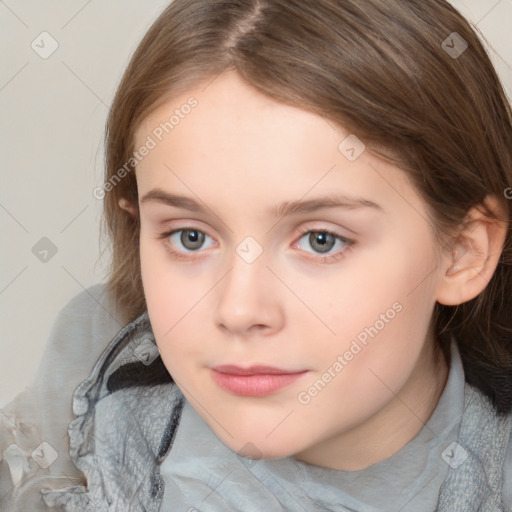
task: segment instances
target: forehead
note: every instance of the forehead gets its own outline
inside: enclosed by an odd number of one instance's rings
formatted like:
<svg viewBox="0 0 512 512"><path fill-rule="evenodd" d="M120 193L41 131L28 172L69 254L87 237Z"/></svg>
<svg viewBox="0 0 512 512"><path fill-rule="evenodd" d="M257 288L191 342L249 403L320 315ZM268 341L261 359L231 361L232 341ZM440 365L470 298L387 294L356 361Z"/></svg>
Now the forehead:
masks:
<svg viewBox="0 0 512 512"><path fill-rule="evenodd" d="M244 150L250 154L251 148L256 149L258 143L272 144L275 153L293 136L307 137L310 142L305 149L318 141L324 141L324 152L327 148L335 150L344 130L313 113L303 109L280 103L254 89L244 81L234 71L226 71L220 75L168 100L142 122L136 133L136 146L141 145L148 134L172 144L173 139L193 133L193 140L188 141L195 147L211 145L218 148L220 143L234 149L230 141L244 143ZM275 131L280 131L278 138L270 137ZM181 144L185 137L181 137Z"/></svg>
<svg viewBox="0 0 512 512"><path fill-rule="evenodd" d="M180 95L170 99L144 120L137 131L135 148L142 147L150 138L152 148L137 165L136 172L140 196L155 188L198 196L212 202L244 207L257 205L269 210L280 202L336 193L362 198L381 204L391 201L404 203L402 197L414 194L414 202L419 200L401 170L383 162L365 150L364 143L343 128L309 111L280 103L258 92L243 81L233 72L225 72L211 81L203 83Z"/></svg>

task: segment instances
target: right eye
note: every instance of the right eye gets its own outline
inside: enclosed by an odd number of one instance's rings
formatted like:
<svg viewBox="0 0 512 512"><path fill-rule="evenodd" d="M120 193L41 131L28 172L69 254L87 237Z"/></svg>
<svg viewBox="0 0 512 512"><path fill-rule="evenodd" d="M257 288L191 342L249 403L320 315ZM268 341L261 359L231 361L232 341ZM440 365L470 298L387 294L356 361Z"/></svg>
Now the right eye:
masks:
<svg viewBox="0 0 512 512"><path fill-rule="evenodd" d="M207 248L213 245L213 239L203 232L198 229L187 229L175 230L169 233L163 234L162 237L167 239L168 243L173 251L189 253L192 252L197 252L202 248ZM205 243L209 239L212 243L204 247Z"/></svg>

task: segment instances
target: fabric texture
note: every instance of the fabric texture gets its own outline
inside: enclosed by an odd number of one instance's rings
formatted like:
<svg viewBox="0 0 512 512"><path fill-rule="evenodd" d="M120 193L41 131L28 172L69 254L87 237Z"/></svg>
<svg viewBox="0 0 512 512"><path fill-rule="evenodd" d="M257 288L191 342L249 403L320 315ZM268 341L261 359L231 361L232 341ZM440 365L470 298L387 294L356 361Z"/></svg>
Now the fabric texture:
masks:
<svg viewBox="0 0 512 512"><path fill-rule="evenodd" d="M121 331L98 361L90 377L79 386L74 393L73 412L77 417L69 426L70 454L75 464L87 477L87 486L74 486L61 491L43 491L45 502L52 507L63 506L70 511L131 511L137 510L158 511L163 493L163 483L158 471L158 467L169 448L178 423L184 399L179 389L162 370L160 357L150 362L151 348L148 344L155 344L146 314ZM155 376L156 382L161 374L167 382L144 387L138 386L140 373ZM119 371L123 374L122 387L118 387Z"/></svg>
<svg viewBox="0 0 512 512"><path fill-rule="evenodd" d="M127 322L108 293L105 284L96 284L78 294L62 307L57 316L45 344L43 355L34 379L8 404L0 410L0 511L14 510L35 512L46 509L40 493L41 488L59 488L72 483L78 484L84 480L83 474L76 468L69 456L68 426L73 418L72 407L72 394L76 387L89 376L96 362L109 343ZM34 456L42 443L47 443L57 453L57 459L48 467Z"/></svg>

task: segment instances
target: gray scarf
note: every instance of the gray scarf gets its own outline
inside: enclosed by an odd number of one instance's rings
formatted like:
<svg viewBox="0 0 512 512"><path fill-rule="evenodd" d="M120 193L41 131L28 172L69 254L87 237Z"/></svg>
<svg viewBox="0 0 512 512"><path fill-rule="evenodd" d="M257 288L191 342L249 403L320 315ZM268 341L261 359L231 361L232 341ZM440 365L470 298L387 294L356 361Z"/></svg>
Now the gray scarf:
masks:
<svg viewBox="0 0 512 512"><path fill-rule="evenodd" d="M164 486L159 467L171 448L178 425L185 399L166 371L159 357L152 361L152 348L156 350L148 316L144 314L120 332L102 355L89 378L78 386L73 396L73 411L77 418L69 425L70 455L75 465L87 477L87 486L75 486L55 491L42 491L47 505L71 512L95 511L99 512L158 511L161 505ZM465 384L465 406L460 429L459 440L448 453L452 460L448 474L440 490L436 512L507 512L502 498L504 458L511 431L511 416L501 417L497 415L491 403L481 392Z"/></svg>

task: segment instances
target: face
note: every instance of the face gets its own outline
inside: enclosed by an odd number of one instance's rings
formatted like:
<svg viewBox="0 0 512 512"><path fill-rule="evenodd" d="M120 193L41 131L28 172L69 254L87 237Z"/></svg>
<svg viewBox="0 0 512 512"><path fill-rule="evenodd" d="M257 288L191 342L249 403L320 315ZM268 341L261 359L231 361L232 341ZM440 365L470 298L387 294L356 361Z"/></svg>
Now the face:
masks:
<svg viewBox="0 0 512 512"><path fill-rule="evenodd" d="M372 156L352 134L313 113L272 101L241 81L234 72L226 72L208 85L204 84L167 102L140 125L135 147L150 147L136 168L141 223L140 246L143 283L151 323L164 364L185 395L212 430L230 449L248 456L268 458L290 456L315 465L343 468L364 466L363 446L375 448L386 435L391 448L416 434L429 414L436 378L428 332L440 275L440 256L425 205L399 169Z"/></svg>

